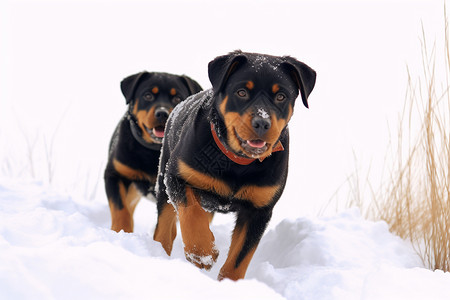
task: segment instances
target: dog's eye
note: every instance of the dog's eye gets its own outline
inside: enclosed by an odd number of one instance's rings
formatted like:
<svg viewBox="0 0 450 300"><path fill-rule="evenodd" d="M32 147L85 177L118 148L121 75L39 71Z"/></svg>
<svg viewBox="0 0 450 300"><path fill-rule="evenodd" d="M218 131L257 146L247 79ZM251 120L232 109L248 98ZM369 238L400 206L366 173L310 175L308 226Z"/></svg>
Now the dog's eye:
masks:
<svg viewBox="0 0 450 300"><path fill-rule="evenodd" d="M278 93L275 97L276 101L281 102L285 100L286 99L286 95L282 93Z"/></svg>
<svg viewBox="0 0 450 300"><path fill-rule="evenodd" d="M143 97L145 99L143 100L149 101L153 101L154 99L154 98L153 94L149 93L145 93Z"/></svg>
<svg viewBox="0 0 450 300"><path fill-rule="evenodd" d="M248 98L248 94L246 90L244 89L239 89L236 93L238 97L243 98Z"/></svg>
<svg viewBox="0 0 450 300"><path fill-rule="evenodd" d="M172 100L173 103L176 104L177 104L181 102L181 98L179 96L175 96Z"/></svg>

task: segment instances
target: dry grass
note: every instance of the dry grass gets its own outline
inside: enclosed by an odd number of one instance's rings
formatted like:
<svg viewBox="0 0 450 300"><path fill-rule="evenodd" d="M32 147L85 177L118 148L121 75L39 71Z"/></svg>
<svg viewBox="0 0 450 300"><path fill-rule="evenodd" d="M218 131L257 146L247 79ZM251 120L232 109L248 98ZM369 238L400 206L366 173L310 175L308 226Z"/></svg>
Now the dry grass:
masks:
<svg viewBox="0 0 450 300"><path fill-rule="evenodd" d="M414 83L408 71L409 81L407 94L403 111L399 121L397 136L390 139L397 143L391 146L394 150L393 158L388 171L389 177L377 192L371 190L373 201L369 203L363 201L361 194L361 181L357 172L349 181L351 192L348 206L359 206L364 215L372 219L382 219L388 223L391 231L405 239L410 240L426 265L431 269L450 271L450 95L450 59L449 34L447 16L445 16L445 49L442 61L437 61L436 44L429 53L424 31L422 42L423 67L424 71L418 82ZM364 184L371 187L370 182Z"/></svg>

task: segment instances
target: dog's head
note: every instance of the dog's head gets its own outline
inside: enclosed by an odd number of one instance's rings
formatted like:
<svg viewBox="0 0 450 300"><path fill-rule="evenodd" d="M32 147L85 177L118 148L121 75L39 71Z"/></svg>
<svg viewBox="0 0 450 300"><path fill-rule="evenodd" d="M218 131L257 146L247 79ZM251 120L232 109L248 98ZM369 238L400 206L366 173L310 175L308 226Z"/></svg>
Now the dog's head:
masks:
<svg viewBox="0 0 450 300"><path fill-rule="evenodd" d="M280 57L236 51L226 55L218 57L209 63L208 70L214 93L215 100L215 107L226 127L227 144L235 153L255 158L265 157L271 154L274 146L279 139L281 133L286 127L293 113L295 101L300 92L304 106L308 107L307 99L315 84L316 72L303 63L289 56Z"/></svg>
<svg viewBox="0 0 450 300"><path fill-rule="evenodd" d="M121 83L121 90L126 99L126 102L129 106L129 111L136 120L139 127L142 132L142 137L146 142L160 144L164 135L165 124L170 113L177 104L184 100L189 96L202 90L201 86L194 80L184 75L180 76L166 73L150 72L145 71L140 73L132 75L124 79Z"/></svg>

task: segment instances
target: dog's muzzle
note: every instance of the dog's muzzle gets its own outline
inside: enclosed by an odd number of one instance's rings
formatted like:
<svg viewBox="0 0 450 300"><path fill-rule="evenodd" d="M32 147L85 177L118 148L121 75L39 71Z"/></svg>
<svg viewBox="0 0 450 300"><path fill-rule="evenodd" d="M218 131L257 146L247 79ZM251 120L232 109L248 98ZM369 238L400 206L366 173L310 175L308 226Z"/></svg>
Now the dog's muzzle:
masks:
<svg viewBox="0 0 450 300"><path fill-rule="evenodd" d="M165 124L169 116L169 109L165 107L159 107L155 109L155 114L154 112L155 117L160 123Z"/></svg>

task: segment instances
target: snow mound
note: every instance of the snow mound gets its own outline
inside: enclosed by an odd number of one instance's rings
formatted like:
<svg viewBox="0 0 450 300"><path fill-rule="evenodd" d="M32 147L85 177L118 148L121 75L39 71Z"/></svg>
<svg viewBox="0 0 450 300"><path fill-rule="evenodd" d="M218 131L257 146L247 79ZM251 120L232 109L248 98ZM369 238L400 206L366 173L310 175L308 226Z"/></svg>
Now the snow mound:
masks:
<svg viewBox="0 0 450 300"><path fill-rule="evenodd" d="M450 293L450 274L441 272L434 272L424 269L408 243L389 233L385 222L371 222L364 220L355 208L332 217L310 218L303 217L296 220L285 220L266 233L249 267L245 280L234 282L227 280L219 282L215 279L226 256L233 224L212 225L220 255L218 261L210 272L199 270L185 260L179 236L175 241L172 257L167 256L161 246L152 239L153 228L137 233L115 233L109 229L109 209L105 200L89 202L59 194L36 182L8 182L4 179L0 185L0 299L101 299L107 298L120 299L372 299L446 299ZM137 218L151 219L149 224L156 222L156 214L143 216L137 214Z"/></svg>

